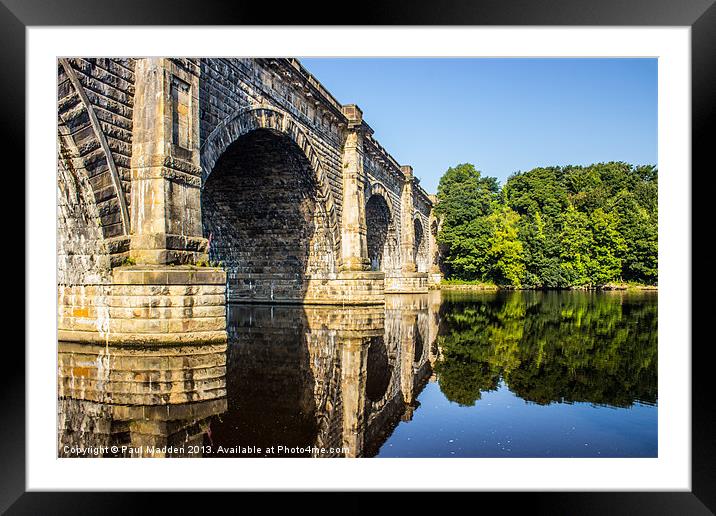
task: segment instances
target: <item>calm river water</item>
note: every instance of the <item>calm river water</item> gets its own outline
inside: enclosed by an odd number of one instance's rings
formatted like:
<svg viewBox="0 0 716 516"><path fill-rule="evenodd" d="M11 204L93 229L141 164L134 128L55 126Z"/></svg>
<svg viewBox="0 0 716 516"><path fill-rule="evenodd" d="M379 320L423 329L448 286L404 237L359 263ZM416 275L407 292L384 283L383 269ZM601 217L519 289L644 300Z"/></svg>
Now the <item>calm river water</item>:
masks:
<svg viewBox="0 0 716 516"><path fill-rule="evenodd" d="M60 342L59 456L355 457L657 457L657 294L652 292L517 292L483 293L433 292L422 295L389 295L385 306L356 308L238 305L229 307L229 346L168 349L96 348Z"/></svg>

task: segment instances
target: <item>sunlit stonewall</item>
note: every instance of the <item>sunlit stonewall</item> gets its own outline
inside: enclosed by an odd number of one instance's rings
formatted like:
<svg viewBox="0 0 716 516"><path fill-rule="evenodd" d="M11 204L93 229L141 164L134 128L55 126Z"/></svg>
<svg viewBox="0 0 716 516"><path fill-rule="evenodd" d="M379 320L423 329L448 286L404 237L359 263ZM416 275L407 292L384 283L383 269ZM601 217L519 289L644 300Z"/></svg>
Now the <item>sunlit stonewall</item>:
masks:
<svg viewBox="0 0 716 516"><path fill-rule="evenodd" d="M436 220L432 211L433 201L421 187L410 166L400 166L376 140L357 105L342 105L294 59L196 59L162 58L126 59L71 58L58 60L58 339L84 343L169 345L226 342L226 302L276 302L354 305L384 303L386 293L424 293L441 278L436 261Z"/></svg>

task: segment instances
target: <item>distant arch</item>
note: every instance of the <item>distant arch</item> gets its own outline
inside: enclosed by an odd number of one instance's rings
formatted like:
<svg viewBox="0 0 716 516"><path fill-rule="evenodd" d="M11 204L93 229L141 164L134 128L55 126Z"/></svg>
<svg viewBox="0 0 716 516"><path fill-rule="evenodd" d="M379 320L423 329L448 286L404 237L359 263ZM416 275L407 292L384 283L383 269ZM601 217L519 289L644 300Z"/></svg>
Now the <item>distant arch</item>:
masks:
<svg viewBox="0 0 716 516"><path fill-rule="evenodd" d="M437 237L439 229L439 226L437 220L433 220L430 227L432 236L435 237Z"/></svg>
<svg viewBox="0 0 716 516"><path fill-rule="evenodd" d="M393 219L391 210L387 200L381 193L376 193L370 195L366 203L365 209L366 215L366 235L368 256L372 270L378 271L385 270L385 262L386 252L389 247L390 240L393 224Z"/></svg>
<svg viewBox="0 0 716 516"><path fill-rule="evenodd" d="M418 264L418 258L422 255L426 245L425 246L426 241L424 228L420 216L416 213L413 217L414 243L414 248L413 250L415 263Z"/></svg>
<svg viewBox="0 0 716 516"><path fill-rule="evenodd" d="M393 204L392 198L388 190L380 181L376 181L369 182L366 190L366 194L365 198L369 200L371 196L376 195L381 196L385 201L390 212L391 220L394 220L395 210Z"/></svg>

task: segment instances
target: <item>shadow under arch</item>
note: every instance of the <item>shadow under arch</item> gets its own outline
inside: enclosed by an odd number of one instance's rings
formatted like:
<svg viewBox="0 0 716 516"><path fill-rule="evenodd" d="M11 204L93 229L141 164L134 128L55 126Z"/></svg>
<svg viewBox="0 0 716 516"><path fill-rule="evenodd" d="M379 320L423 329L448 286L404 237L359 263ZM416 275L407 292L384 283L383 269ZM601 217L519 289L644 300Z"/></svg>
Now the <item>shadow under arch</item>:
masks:
<svg viewBox="0 0 716 516"><path fill-rule="evenodd" d="M366 400L372 402L379 402L384 398L388 390L393 373L393 368L389 360L388 353L384 337L374 337L370 339L367 355L366 380Z"/></svg>
<svg viewBox="0 0 716 516"><path fill-rule="evenodd" d="M418 216L414 216L413 222L414 236L413 258L419 271L424 272L422 265L423 260L421 259L425 253L426 245L425 233L422 222Z"/></svg>
<svg viewBox="0 0 716 516"><path fill-rule="evenodd" d="M377 271L384 270L384 265L385 249L388 242L390 228L392 221L392 216L388 205L384 197L379 194L372 194L366 203L367 247L371 270Z"/></svg>
<svg viewBox="0 0 716 516"><path fill-rule="evenodd" d="M311 456L290 448L307 448L315 445L320 430L316 402L316 380L312 369L307 317L303 307L287 305L229 305L227 320L229 343L227 358L227 412L212 421L210 443L215 451L220 445L229 451L216 455L222 457L304 457ZM278 445L285 446L289 450L279 450ZM274 454L265 451L273 446ZM250 448L243 451L240 447Z"/></svg>
<svg viewBox="0 0 716 516"><path fill-rule="evenodd" d="M332 234L332 225L315 171L309 159L297 143L284 132L269 128L256 128L240 136L224 149L204 182L201 195L202 217L205 235L209 240L209 259L222 265L227 271L227 301L301 302L305 296L309 277L325 277L335 271L335 241Z"/></svg>
<svg viewBox="0 0 716 516"><path fill-rule="evenodd" d="M415 346L413 357L413 363L419 364L423 361L425 348L423 334L421 330L420 325L416 322L413 329L414 334Z"/></svg>

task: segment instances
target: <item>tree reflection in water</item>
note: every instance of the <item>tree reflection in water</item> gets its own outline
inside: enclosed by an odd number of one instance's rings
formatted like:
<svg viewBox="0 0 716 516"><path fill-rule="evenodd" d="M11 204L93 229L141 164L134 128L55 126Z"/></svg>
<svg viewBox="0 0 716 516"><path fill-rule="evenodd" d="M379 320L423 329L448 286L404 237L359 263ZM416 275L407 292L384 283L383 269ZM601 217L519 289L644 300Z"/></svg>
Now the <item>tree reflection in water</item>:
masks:
<svg viewBox="0 0 716 516"><path fill-rule="evenodd" d="M440 334L437 341L440 357L435 367L441 390L449 400L468 406L475 404L484 392L497 389L501 379L511 391L524 400L540 404L583 402L616 407L628 407L635 403L657 404L657 306L655 293L536 292L511 292L466 296L458 294L447 296L440 309L441 317Z"/></svg>

